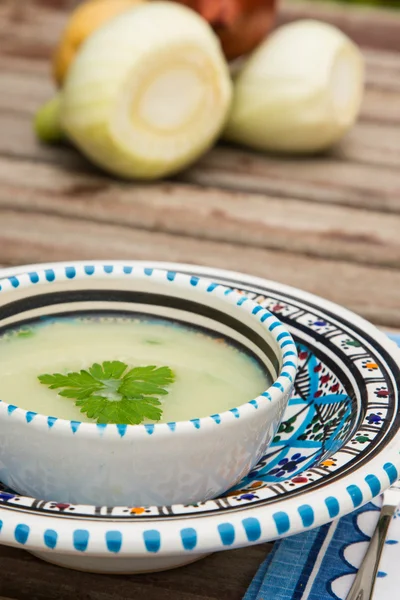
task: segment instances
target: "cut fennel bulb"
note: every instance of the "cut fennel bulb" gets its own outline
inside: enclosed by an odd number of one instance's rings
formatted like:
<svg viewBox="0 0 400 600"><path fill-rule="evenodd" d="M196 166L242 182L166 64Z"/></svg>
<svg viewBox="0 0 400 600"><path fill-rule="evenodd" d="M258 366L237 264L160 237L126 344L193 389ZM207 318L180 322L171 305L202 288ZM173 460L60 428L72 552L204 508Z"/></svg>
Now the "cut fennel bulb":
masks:
<svg viewBox="0 0 400 600"><path fill-rule="evenodd" d="M79 51L67 74L61 100L61 118L62 128L79 149L95 163L111 173L128 178L153 179L178 171L197 159L217 138L225 123L231 100L231 79L218 40L209 25L191 9L171 2L151 2L136 7L113 19L90 36Z"/></svg>
<svg viewBox="0 0 400 600"><path fill-rule="evenodd" d="M331 25L311 20L303 20L279 28L254 52L236 78L233 102L225 133L225 138L257 149L293 153L314 153L327 148L340 139L355 122L361 105L364 83L364 68L363 59L357 46L339 30Z"/></svg>

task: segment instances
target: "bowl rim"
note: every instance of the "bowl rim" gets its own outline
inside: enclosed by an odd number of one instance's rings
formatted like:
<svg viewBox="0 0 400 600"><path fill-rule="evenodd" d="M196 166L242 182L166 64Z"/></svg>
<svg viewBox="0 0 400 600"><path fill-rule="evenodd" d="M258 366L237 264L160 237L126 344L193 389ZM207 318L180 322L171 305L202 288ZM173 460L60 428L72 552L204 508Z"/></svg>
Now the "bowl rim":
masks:
<svg viewBox="0 0 400 600"><path fill-rule="evenodd" d="M145 264L124 264L120 261L95 261L91 262L77 261L67 265L58 263L51 267L28 271L0 279L0 294L11 294L17 290L40 286L48 286L60 281L73 283L73 281L114 279L119 280L128 278L145 280L151 278L164 285L170 284L184 288L203 291L216 296L225 303L245 312L262 325L277 345L280 365L278 375L269 387L256 397L226 411L193 419L163 423L131 425L127 424L102 424L65 419L23 409L0 398L0 419L2 414L26 423L31 426L51 428L57 423L57 434L72 434L103 435L106 429L115 433L121 438L135 436L143 436L147 437L155 432L167 434L178 430L183 433L204 428L247 418L254 415L254 410L262 409L267 410L289 395L296 376L298 365L298 358L296 345L287 327L273 314L256 302L226 286L202 276L192 276L176 271L158 268Z"/></svg>

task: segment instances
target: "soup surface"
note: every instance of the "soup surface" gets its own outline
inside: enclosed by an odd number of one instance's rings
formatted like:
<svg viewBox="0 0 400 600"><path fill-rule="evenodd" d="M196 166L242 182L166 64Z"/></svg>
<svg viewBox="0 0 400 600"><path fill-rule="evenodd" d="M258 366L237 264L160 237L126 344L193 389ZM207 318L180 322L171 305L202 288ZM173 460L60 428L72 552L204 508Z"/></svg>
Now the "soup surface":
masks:
<svg viewBox="0 0 400 600"><path fill-rule="evenodd" d="M93 364L116 360L126 363L129 368L153 365L160 367L170 367L176 380L166 387L168 394L160 397L162 414L159 423L199 418L234 408L256 397L271 384L270 376L258 361L237 345L201 330L161 319L144 319L140 317L107 315L82 315L78 317L60 317L42 320L6 330L0 337L0 399L23 409L70 420L85 421L95 421L81 411L73 399L60 396L58 391L40 383L38 379L40 375L57 373L66 374L83 369L89 369ZM146 418L143 422L153 422Z"/></svg>

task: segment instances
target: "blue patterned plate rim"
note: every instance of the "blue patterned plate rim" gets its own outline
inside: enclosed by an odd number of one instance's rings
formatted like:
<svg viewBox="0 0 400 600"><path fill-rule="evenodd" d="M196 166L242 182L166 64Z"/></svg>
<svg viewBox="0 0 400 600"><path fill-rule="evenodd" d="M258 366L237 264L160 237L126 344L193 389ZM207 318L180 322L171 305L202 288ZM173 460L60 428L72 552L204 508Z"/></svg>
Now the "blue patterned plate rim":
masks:
<svg viewBox="0 0 400 600"><path fill-rule="evenodd" d="M27 512L11 506L6 491L0 499L0 542L24 547L34 550L47 550L72 553L84 552L88 555L107 556L116 552L128 556L143 556L154 553L161 555L182 554L189 552L204 553L243 546L278 538L320 525L340 516L369 501L395 480L400 472L400 439L398 419L394 414L398 399L398 367L392 356L400 357L394 344L368 322L339 306L307 293L279 284L243 274L189 265L150 262L153 268L166 268L214 279L242 290L247 290L253 296L273 294L307 304L317 313L329 314L332 322L348 321L350 331L359 329L364 340L369 339L372 346L388 358L387 374L392 381L394 391L386 396L386 409L393 414L387 422L383 444L371 451L361 450L355 465L347 473L347 467L337 479L331 477L327 468L320 476L324 481L323 485L312 487L306 483L290 495L285 481L265 488L277 487L272 501L259 503L253 498L241 498L234 489L226 498L208 502L216 506L207 512L207 507L150 507L158 512L152 520L145 511L136 514L137 520L117 518L118 507L75 507L93 510L92 515L67 513L69 507L55 507L53 513L41 511L42 501L31 499L32 503ZM320 320L304 326L306 332L317 330L329 334L329 323ZM46 264L3 270L0 274L6 276L31 269L45 268ZM348 436L353 436L366 415L361 415L349 427ZM375 386L377 378L374 367L367 383ZM134 267L144 262L114 261ZM283 320L285 309L284 300L280 300ZM372 431L377 423L373 420L371 425ZM354 347L347 348L354 354ZM375 437L383 437L379 432Z"/></svg>

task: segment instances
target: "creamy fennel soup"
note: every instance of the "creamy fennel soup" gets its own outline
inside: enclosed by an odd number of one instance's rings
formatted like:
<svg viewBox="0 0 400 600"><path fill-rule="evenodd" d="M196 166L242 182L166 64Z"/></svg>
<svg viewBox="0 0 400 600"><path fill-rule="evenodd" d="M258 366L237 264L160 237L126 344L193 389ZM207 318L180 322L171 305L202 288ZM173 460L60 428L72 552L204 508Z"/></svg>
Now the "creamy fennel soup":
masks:
<svg viewBox="0 0 400 600"><path fill-rule="evenodd" d="M27 324L5 331L0 337L0 399L23 409L70 420L104 423L144 423L177 421L203 417L239 406L257 396L271 384L270 376L259 362L238 345L198 329L160 319L147 319L109 315L87 315L76 317L58 317Z"/></svg>

